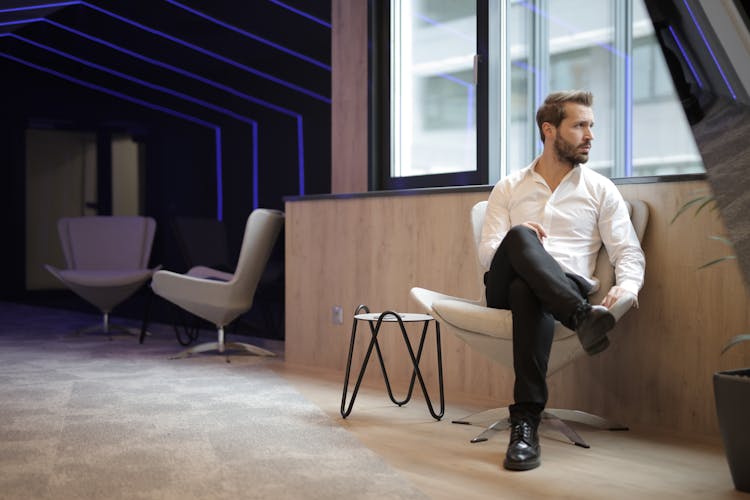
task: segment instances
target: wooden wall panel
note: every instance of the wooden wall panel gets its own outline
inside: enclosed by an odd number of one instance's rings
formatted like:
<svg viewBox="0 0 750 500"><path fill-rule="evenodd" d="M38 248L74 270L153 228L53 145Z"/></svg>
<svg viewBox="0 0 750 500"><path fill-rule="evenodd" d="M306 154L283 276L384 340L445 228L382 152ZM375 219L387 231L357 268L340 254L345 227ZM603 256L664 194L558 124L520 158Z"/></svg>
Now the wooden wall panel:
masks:
<svg viewBox="0 0 750 500"><path fill-rule="evenodd" d="M613 417L632 425L649 425L689 432L716 434L711 377L714 370L750 364L750 349L743 347L721 359L720 346L735 333L744 332L748 324L747 296L734 261L697 271L699 265L728 251L723 245L706 237L723 232L723 226L710 212L697 217L687 214L672 224L668 223L682 202L707 186L702 182L621 185L624 195L644 199L651 206L651 220L643 243L647 256L646 284L640 295L640 308L629 313L618 326L612 347L599 356L582 359L550 378L550 406L578 408ZM413 285L473 298L477 296L475 258L468 222L469 208L488 193L477 192L292 201L286 204L286 360L291 363L340 371L343 378L352 314L359 303L366 303L376 312L387 308L404 312L417 310L407 295ZM476 398L504 404L512 397L512 372L494 364L453 336L444 335L443 342L446 397ZM396 331L383 337L383 351L394 381L402 388L409 376L408 358ZM426 348L425 372L432 383L436 374L431 342ZM344 325L331 324L331 306L340 304L344 309ZM370 361L367 384L382 384L377 363ZM361 361L368 334L361 329L357 363Z"/></svg>
<svg viewBox="0 0 750 500"><path fill-rule="evenodd" d="M332 134L332 160L331 193L364 192L368 190L367 175L367 88L368 62L367 39L367 0L332 0L332 104L331 108Z"/></svg>

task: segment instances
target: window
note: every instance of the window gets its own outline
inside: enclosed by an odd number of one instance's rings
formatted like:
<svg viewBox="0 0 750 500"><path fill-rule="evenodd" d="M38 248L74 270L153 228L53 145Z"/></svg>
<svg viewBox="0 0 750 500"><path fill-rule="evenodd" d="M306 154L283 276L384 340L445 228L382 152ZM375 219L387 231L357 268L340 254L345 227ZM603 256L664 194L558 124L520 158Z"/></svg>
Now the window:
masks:
<svg viewBox="0 0 750 500"><path fill-rule="evenodd" d="M384 81L388 81L388 97L375 109L388 117L381 120L380 163L388 165L376 188L493 183L502 176L527 166L542 149L534 117L536 110L550 91L579 88L591 90L595 97L596 141L587 166L611 177L647 176L705 172L703 165L642 0L480 0L476 2L443 0L392 0L379 19L380 26L389 26L388 37L381 37L379 48L388 55ZM478 70L473 67L475 53L481 54Z"/></svg>
<svg viewBox="0 0 750 500"><path fill-rule="evenodd" d="M510 74L507 92L508 123L498 126L502 146L498 155L489 161L505 165L498 175L524 168L542 149L534 119L535 111L550 91L580 88L592 90L595 97L595 143L588 166L609 177L648 176L704 172L702 162L654 33L652 24L642 1L601 0L594 2L583 0L499 0L500 19L509 18L505 51L510 68L498 63L498 68L490 68L490 78L502 78L504 74Z"/></svg>
<svg viewBox="0 0 750 500"><path fill-rule="evenodd" d="M382 166L380 174L375 180L376 189L461 184L486 182L486 174L481 176L477 131L478 100L474 57L477 52L477 10L475 2L448 0L390 0L375 7L375 14L380 20L374 30L381 35L378 70L388 74L380 82L387 81L389 92L376 100L374 107L384 116L381 123L377 164ZM383 40L384 26L388 26L389 37Z"/></svg>

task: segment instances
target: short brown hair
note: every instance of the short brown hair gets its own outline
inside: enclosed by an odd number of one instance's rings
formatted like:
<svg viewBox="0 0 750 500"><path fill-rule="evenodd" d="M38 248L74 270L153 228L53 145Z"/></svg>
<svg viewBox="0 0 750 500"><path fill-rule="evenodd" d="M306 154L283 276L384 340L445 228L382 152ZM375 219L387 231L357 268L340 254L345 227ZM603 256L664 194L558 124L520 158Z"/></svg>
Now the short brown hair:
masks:
<svg viewBox="0 0 750 500"><path fill-rule="evenodd" d="M584 106L591 107L593 103L593 95L590 91L576 90L562 91L549 94L542 105L538 109L536 115L536 120L538 127L541 141L544 142L544 134L542 128L542 123L548 122L557 128L565 117L565 104L571 102L584 105Z"/></svg>

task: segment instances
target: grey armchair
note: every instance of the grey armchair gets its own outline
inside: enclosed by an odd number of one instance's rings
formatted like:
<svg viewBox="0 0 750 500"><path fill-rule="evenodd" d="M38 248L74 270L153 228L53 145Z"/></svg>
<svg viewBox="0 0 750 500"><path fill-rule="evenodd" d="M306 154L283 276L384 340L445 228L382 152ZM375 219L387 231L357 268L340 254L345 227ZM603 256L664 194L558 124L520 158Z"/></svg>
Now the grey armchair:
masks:
<svg viewBox="0 0 750 500"><path fill-rule="evenodd" d="M99 309L103 315L102 323L79 331L79 333L100 330L107 334L113 328L135 335L139 334L140 330L109 324L109 315L113 308L129 297L150 279L155 269L149 269L148 264L157 223L151 217L129 216L86 216L61 218L58 222L58 230L67 268L61 269L47 264L45 268L79 296Z"/></svg>
<svg viewBox="0 0 750 500"><path fill-rule="evenodd" d="M508 367L513 368L512 331L512 316L510 311L486 307L482 272L477 259L477 279L478 298L473 300L448 295L418 287L412 288L410 294L425 312L432 315L441 325L442 330L451 332L493 361ZM550 424L569 438L574 444L588 448L586 442L565 421L575 421L601 428L614 430L625 429L622 425L582 411L548 408L543 415L543 423ZM555 373L585 354L575 332L556 322L553 343L548 366L548 377ZM600 290L589 298L591 303L599 303L614 283L614 270L606 251L602 245L598 258L594 274L601 282ZM495 420L486 430L472 440L472 442L484 441L495 431L508 427L507 408L488 410L489 415L475 415L453 422L469 424L479 421ZM644 201L633 200L628 202L631 219L638 238L642 240L648 221L648 207ZM483 201L476 204L471 210L471 223L475 245L479 244L487 203ZM634 304L634 299L628 297L618 301L610 310L618 321Z"/></svg>
<svg viewBox="0 0 750 500"><path fill-rule="evenodd" d="M224 327L237 317L251 308L258 283L271 254L272 250L283 224L284 214L280 211L265 209L256 209L248 216L238 262L234 273L227 273L204 266L195 266L186 275L163 270L155 273L151 285L153 292L191 313L216 325L218 337L217 341L195 345L177 354L174 358L183 358L197 353L215 350L222 354L229 349L235 349L259 355L274 356L272 352L251 344L238 342L225 342Z"/></svg>

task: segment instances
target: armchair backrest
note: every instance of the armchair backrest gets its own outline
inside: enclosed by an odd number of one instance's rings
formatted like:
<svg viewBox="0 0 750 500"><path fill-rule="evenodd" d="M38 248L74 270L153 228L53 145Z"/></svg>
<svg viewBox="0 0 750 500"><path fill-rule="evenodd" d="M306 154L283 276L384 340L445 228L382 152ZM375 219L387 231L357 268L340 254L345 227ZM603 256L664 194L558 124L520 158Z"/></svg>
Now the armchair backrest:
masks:
<svg viewBox="0 0 750 500"><path fill-rule="evenodd" d="M475 253L474 251L476 265L478 285L478 290L480 290L480 299L483 305L485 303L486 297L484 291L484 272L479 260L479 247L481 240L482 227L483 227L488 201L484 200L477 203L472 207L470 215Z"/></svg>
<svg viewBox="0 0 750 500"><path fill-rule="evenodd" d="M83 217L63 217L58 222L58 231L68 269L91 270L124 270L147 269L156 227L154 218L137 216L85 216Z"/></svg>
<svg viewBox="0 0 750 500"><path fill-rule="evenodd" d="M229 255L227 235L224 222L211 217L188 217L183 216L174 218L172 226L183 258L188 269L198 265L205 266L225 272L233 273L234 267Z"/></svg>
<svg viewBox="0 0 750 500"><path fill-rule="evenodd" d="M284 213L278 210L264 209L254 209L247 220L245 231L236 269L232 279L229 283L233 288L242 291L250 290L255 291L270 257L284 221Z"/></svg>
<svg viewBox="0 0 750 500"><path fill-rule="evenodd" d="M615 283L614 267L610 261L606 248L602 245L598 255L594 275L600 282L600 288L590 299L592 303L599 303L604 296ZM478 282L482 300L484 300L484 292L483 273L478 258L478 250L488 201L484 200L473 205L470 216L475 246L475 255L477 260ZM640 200L626 200L631 220L639 241L642 241L648 221L649 213L647 204Z"/></svg>

